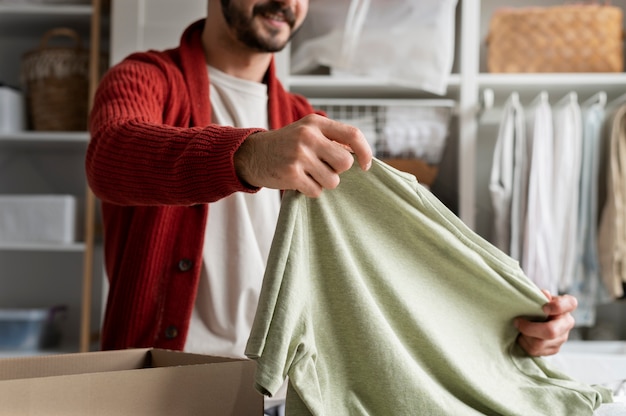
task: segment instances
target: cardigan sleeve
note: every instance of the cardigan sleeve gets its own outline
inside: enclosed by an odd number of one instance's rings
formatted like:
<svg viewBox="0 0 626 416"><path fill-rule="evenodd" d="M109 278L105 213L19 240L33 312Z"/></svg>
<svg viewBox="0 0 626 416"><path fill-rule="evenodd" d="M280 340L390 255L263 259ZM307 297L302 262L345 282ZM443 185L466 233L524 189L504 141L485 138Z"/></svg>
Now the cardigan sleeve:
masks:
<svg viewBox="0 0 626 416"><path fill-rule="evenodd" d="M181 72L163 59L145 54L139 54L130 57L110 70L102 80L96 93L89 123L91 138L86 157L86 172L90 187L101 200L121 205L189 205L212 202L237 191L254 192L238 179L234 168L233 155L243 141L251 134L262 130L226 127L213 124L193 126L191 105L202 105L210 109L206 91L206 103L194 103L188 91L194 86L187 86Z"/></svg>

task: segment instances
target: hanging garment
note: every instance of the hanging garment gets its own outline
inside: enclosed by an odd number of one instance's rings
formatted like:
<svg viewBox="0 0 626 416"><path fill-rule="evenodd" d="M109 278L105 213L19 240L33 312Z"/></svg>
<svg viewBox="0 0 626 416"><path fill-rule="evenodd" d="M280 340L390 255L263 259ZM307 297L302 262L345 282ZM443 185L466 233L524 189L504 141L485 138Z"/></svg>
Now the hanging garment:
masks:
<svg viewBox="0 0 626 416"><path fill-rule="evenodd" d="M520 262L523 240L523 227L526 202L527 178L526 136L523 109L516 94L512 94L504 105L503 114L494 151L489 187L494 213L494 244Z"/></svg>
<svg viewBox="0 0 626 416"><path fill-rule="evenodd" d="M598 228L598 189L602 128L605 117L604 105L595 103L582 108L583 129L582 156L580 175L580 187L578 217L578 231L576 241L576 256L573 277L569 291L578 301L578 307L573 313L577 326L594 326L596 321L596 308L598 304L607 303L611 300L601 280L598 258L597 238Z"/></svg>
<svg viewBox="0 0 626 416"><path fill-rule="evenodd" d="M576 245L577 241L579 190L582 153L582 126L581 111L575 93L570 93L553 109L554 119L552 179L552 223L550 227L554 252L554 278L558 279L558 287L559 293L568 293L572 283L576 258Z"/></svg>
<svg viewBox="0 0 626 416"><path fill-rule="evenodd" d="M246 354L257 362L256 384L261 392L272 395L289 376L286 410L287 415L465 415L535 415L548 413L553 416L591 415L601 402L613 399L607 389L585 385L553 370L545 360L527 356L515 342L518 334L512 322L519 315L541 318L545 295L524 275L517 262L477 235L411 176L376 160L368 173L355 166L341 175L341 183L335 190L325 190L317 200L291 190L285 194L263 284L261 296Z"/></svg>
<svg viewBox="0 0 626 416"><path fill-rule="evenodd" d="M548 290L554 294L558 293L558 279L555 268L556 255L553 242L551 238L553 221L552 217L553 167L553 134L552 111L546 94L541 94L527 113L527 141L530 160L528 190L528 199L522 259L523 269L529 278L540 287Z"/></svg>
<svg viewBox="0 0 626 416"><path fill-rule="evenodd" d="M624 296L623 285L626 280L626 217L624 219L626 202L626 105L618 108L611 116L609 124L610 128L608 158L606 201L602 210L598 236L598 246L599 258L603 282L612 297L617 298Z"/></svg>

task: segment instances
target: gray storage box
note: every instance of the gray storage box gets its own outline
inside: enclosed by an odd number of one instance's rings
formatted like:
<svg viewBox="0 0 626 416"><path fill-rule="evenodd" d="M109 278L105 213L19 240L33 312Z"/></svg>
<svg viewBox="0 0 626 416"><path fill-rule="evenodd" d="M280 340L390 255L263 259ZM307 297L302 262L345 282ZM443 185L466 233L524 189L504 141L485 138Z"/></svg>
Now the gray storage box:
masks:
<svg viewBox="0 0 626 416"><path fill-rule="evenodd" d="M0 244L31 243L71 243L76 241L76 215L77 209L76 198L71 195L0 195Z"/></svg>

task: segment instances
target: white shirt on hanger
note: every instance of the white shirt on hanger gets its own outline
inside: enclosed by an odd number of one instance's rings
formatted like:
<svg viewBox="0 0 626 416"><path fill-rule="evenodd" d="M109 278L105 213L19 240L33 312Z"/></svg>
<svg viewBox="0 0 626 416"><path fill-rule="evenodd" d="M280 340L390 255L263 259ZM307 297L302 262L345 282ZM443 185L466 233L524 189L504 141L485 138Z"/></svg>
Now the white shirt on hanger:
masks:
<svg viewBox="0 0 626 416"><path fill-rule="evenodd" d="M504 107L504 111L500 125L493 160L489 187L494 211L494 244L515 259L521 260L521 252L523 241L523 219L525 215L527 178L526 135L524 121L524 112L517 94L512 94L506 102Z"/></svg>
<svg viewBox="0 0 626 416"><path fill-rule="evenodd" d="M548 290L555 295L558 291L558 281L556 277L554 264L555 258L554 246L551 237L552 215L552 199L553 185L552 181L553 169L553 133L552 110L548 101L547 94L541 94L534 106L527 113L527 125L529 153L531 159L530 163L528 197L528 208L527 212L522 266L528 277L540 287Z"/></svg>
<svg viewBox="0 0 626 416"><path fill-rule="evenodd" d="M558 289L562 293L567 293L571 287L576 260L576 245L578 234L578 211L580 175L582 155L582 122L581 111L575 93L571 93L553 109L554 119L553 189L552 214L552 241L556 256L554 264L555 270L555 278L559 279Z"/></svg>

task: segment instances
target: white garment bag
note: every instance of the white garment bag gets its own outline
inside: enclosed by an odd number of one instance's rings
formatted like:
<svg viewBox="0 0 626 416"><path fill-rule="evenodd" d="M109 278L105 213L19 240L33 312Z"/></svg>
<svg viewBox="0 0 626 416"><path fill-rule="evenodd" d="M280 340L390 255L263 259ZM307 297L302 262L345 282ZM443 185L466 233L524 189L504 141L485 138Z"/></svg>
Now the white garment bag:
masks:
<svg viewBox="0 0 626 416"><path fill-rule="evenodd" d="M296 74L308 73L320 66L327 66L335 73L347 72L353 75L371 76L379 80L424 90L439 95L445 95L454 57L456 0L429 1L425 0L316 0L310 2L308 16L292 44L291 71Z"/></svg>

